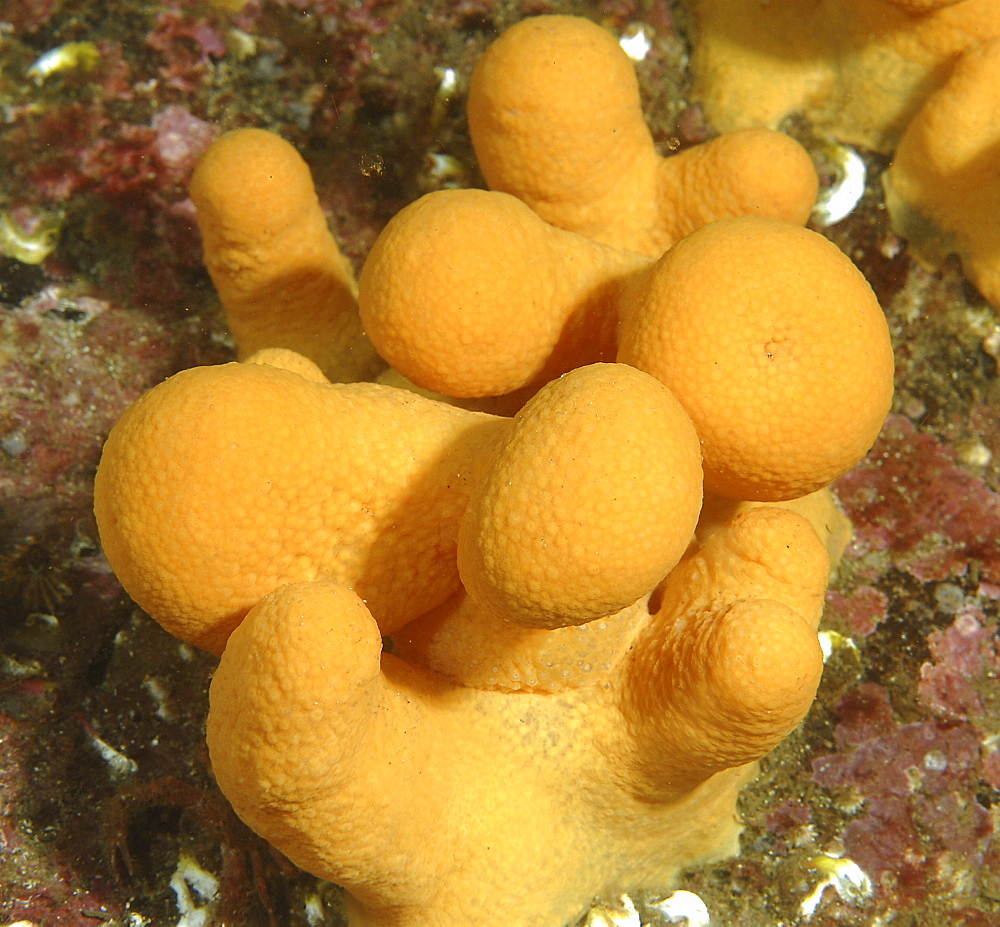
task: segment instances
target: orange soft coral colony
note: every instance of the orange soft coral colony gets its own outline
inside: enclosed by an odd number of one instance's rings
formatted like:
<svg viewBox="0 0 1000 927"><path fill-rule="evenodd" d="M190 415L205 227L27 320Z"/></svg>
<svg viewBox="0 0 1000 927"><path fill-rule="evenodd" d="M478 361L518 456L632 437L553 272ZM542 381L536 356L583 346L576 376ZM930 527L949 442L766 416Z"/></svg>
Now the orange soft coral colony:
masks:
<svg viewBox="0 0 1000 927"><path fill-rule="evenodd" d="M790 511L765 506L715 520L707 541L690 546L701 500L699 442L691 422L669 390L649 374L617 363L582 367L543 387L512 420L461 410L387 386L327 383L313 363L273 348L240 363L185 371L150 391L114 427L98 471L94 503L107 556L130 592L172 631L223 654L211 687L208 738L215 777L241 817L299 865L348 889L351 927L492 927L497 923L561 927L599 895L668 885L682 867L736 851L736 794L758 760L793 728L811 704L823 662L815 633L829 566L825 548L807 521ZM646 608L650 594L668 572L656 614ZM382 653L382 634L395 631L396 654Z"/></svg>
<svg viewBox="0 0 1000 927"><path fill-rule="evenodd" d="M209 751L218 781L241 817L303 868L347 887L351 927L491 927L502 922L527 927L560 927L582 913L593 897L670 884L682 867L728 855L737 849L736 793L753 771L747 765L771 749L801 719L813 697L823 663L814 630L829 564L821 544L807 523L789 511L763 508L742 515L677 569L679 589L669 586L662 609L652 617L640 606L629 611L622 647L609 665L583 670L573 666L565 684L528 692L479 687L460 678L463 640L449 642L447 621L436 630L445 640L434 656L460 674L455 681L382 650L378 627L356 595L335 583L285 585L260 603L233 633L213 681L208 726ZM515 635L529 634L541 662L553 654L545 639L581 629L533 630L507 626ZM502 627L486 625L483 631L506 678Z"/></svg>
<svg viewBox="0 0 1000 927"><path fill-rule="evenodd" d="M287 361L282 352L268 352L250 359L271 361L197 368L181 372L148 392L124 414L109 436L95 482L95 507L103 548L122 585L139 604L176 636L219 654L231 630L261 597L284 583L324 578L346 583L363 595L386 633L447 599L458 587L456 548L459 521L467 505L470 479L494 435L509 425L505 420L453 408L404 391L371 384L330 384L299 359L296 372L272 366Z"/></svg>
<svg viewBox="0 0 1000 927"><path fill-rule="evenodd" d="M190 190L204 244L204 259L220 297L241 358L263 348L289 348L314 360L331 380L350 381L368 378L381 368L380 361L361 330L357 312L353 274L328 229L313 186L310 170L292 146L274 133L256 129L242 129L222 134L205 153L193 176Z"/></svg>
<svg viewBox="0 0 1000 927"><path fill-rule="evenodd" d="M694 25L692 67L697 79L695 94L715 128L726 131L755 126L775 127L795 111L805 111L815 127L844 142L889 152L925 99L944 83L954 62L962 52L1000 34L1000 6L993 0L790 0L693 0Z"/></svg>
<svg viewBox="0 0 1000 927"><path fill-rule="evenodd" d="M717 218L755 214L804 224L815 202L818 180L808 155L795 141L775 131L754 130L726 135L666 159L659 157L642 115L638 86L631 62L611 34L584 18L552 15L527 19L508 29L482 56L471 77L468 105L470 131L478 161L490 188L519 196L549 223L615 246L656 258L687 233Z"/></svg>
<svg viewBox="0 0 1000 927"><path fill-rule="evenodd" d="M884 180L887 204L895 230L908 240L909 249L920 262L931 269L938 269L949 254L959 254L966 273L991 303L1000 306L1000 229L996 223L1000 207L1000 179L997 168L1000 145L1000 38L969 51L961 58L945 85L927 101L908 126Z"/></svg>

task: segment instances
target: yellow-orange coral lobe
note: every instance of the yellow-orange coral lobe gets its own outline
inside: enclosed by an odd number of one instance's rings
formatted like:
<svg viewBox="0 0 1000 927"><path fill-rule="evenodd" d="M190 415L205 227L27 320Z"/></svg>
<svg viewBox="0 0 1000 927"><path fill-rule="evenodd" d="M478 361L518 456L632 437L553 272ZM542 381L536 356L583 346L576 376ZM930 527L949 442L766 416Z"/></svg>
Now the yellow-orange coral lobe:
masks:
<svg viewBox="0 0 1000 927"><path fill-rule="evenodd" d="M804 111L815 128L844 142L890 152L918 108L943 84L957 55L1000 34L1000 6L991 0L770 0L766 4L755 0L693 0L695 32L691 67L697 79L695 94L713 125L723 131L755 126L776 126L795 111Z"/></svg>
<svg viewBox="0 0 1000 927"><path fill-rule="evenodd" d="M945 85L925 103L905 131L884 181L887 204L895 230L907 240L912 254L925 266L937 270L949 254L959 254L966 273L991 303L1000 306L1000 232L996 219L1000 204L1000 180L997 175L997 150L1000 145L1000 38L970 50L961 58Z"/></svg>
<svg viewBox="0 0 1000 927"><path fill-rule="evenodd" d="M651 373L671 388L694 422L702 441L707 491L740 499L774 500L799 497L824 486L860 460L876 438L891 402L894 365L886 321L868 283L846 256L823 236L790 224L750 217L717 221L685 238L657 264L624 314L618 359Z"/></svg>
<svg viewBox="0 0 1000 927"><path fill-rule="evenodd" d="M621 249L656 257L693 229L719 218L753 213L804 224L815 201L818 181L809 155L791 138L766 129L713 140L669 158L660 158L643 119L636 77L630 60L610 33L581 17L552 15L526 19L505 32L478 61L470 82L468 108L470 131L480 166L490 188L518 196L548 222Z"/></svg>
<svg viewBox="0 0 1000 927"><path fill-rule="evenodd" d="M373 384L326 384L265 364L234 364L185 370L149 392L121 418L108 439L95 484L95 507L105 553L129 594L176 636L218 653L232 629L262 596L284 583L325 578L350 584L363 595L388 631L447 598L459 586L454 549L479 445L507 422Z"/></svg>
<svg viewBox="0 0 1000 927"><path fill-rule="evenodd" d="M474 494L460 532L459 569L465 590L483 607L513 623L549 629L588 622L617 612L643 597L672 569L690 542L700 509L702 476L698 438L688 416L669 390L653 377L623 365L602 364L579 368L544 387L515 417L513 428L502 438L485 477Z"/></svg>
<svg viewBox="0 0 1000 927"><path fill-rule="evenodd" d="M397 214L377 240L361 273L359 296L362 320L375 345L391 365L420 386L459 398L498 395L528 386L537 386L579 365L614 358L616 318L614 303L628 274L647 263L642 257L615 250L546 224L522 202L508 194L475 190L451 190L427 194Z"/></svg>
<svg viewBox="0 0 1000 927"><path fill-rule="evenodd" d="M240 129L221 135L206 152L192 177L191 190L204 246L204 259L220 297L242 359L262 348L288 348L311 358L331 380L358 380L373 375L382 366L359 326L353 273L328 229L314 189L309 169L294 147L275 134L260 129Z"/></svg>

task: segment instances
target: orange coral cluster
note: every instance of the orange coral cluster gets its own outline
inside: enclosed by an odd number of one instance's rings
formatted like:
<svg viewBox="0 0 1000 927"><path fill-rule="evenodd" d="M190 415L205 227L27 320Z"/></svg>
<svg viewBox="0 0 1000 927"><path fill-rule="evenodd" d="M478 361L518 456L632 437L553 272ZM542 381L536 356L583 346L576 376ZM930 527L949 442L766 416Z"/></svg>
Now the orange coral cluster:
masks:
<svg viewBox="0 0 1000 927"><path fill-rule="evenodd" d="M990 301L1000 306L1000 242L993 217L1000 208L1000 185L996 178L997 149L1000 144L1000 4L990 0L749 0L692 0L695 28L692 66L697 77L695 94L718 129L777 126L793 112L805 112L816 129L846 143L856 144L895 155L884 184L894 229L908 240L915 258L935 270L949 254L958 254L968 275Z"/></svg>
<svg viewBox="0 0 1000 927"><path fill-rule="evenodd" d="M1000 34L1000 7L992 0L770 0L764 4L757 0L691 0L695 25L692 65L697 80L695 93L713 124L722 130L759 126L775 126L795 111L804 111L816 127L845 142L890 152L921 105L945 82L955 61L968 50Z"/></svg>
<svg viewBox="0 0 1000 927"><path fill-rule="evenodd" d="M197 173L196 191L208 262L231 318L248 319L241 363L186 370L153 389L126 412L108 439L95 485L95 507L106 555L128 592L173 634L222 655L211 689L208 738L214 774L241 817L303 868L346 886L352 925L560 927L599 896L669 884L681 867L736 851L735 796L759 760L797 724L811 703L823 664L816 635L831 558L843 542L843 524L821 487L858 461L876 435L891 396L892 360L885 321L865 280L832 244L784 218L762 217L760 199L732 199L723 157L700 189L676 192L619 224L613 238L654 254L663 226L680 239L659 260L553 227L508 192L463 191L429 195L399 214L376 244L360 277L360 316L376 347L419 386L511 405L513 418L472 410L382 382L331 382L317 363L347 381L372 362L336 247L315 215L315 194L301 181L267 189L267 219L242 222L230 196L241 149L256 172L267 151L297 175L297 161L271 136L244 132L221 137ZM617 46L594 25L568 17L540 17L511 33L557 35L613 58ZM519 71L515 42L486 59L495 85ZM628 88L622 114L622 136L642 137ZM534 187L560 183L561 155ZM302 334L291 346L270 314ZM492 130L472 122L479 151ZM539 128L519 127L517 148ZM578 139L592 153L608 141ZM786 147L766 133L750 140ZM792 500L787 507L740 500ZM643 155L661 178L669 169Z"/></svg>

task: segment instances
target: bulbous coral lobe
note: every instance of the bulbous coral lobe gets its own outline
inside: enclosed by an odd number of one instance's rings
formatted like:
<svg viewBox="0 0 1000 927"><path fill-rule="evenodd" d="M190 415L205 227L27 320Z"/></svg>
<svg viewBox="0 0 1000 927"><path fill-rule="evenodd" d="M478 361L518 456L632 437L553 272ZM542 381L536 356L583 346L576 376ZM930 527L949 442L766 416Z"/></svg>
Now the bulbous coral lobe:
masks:
<svg viewBox="0 0 1000 927"><path fill-rule="evenodd" d="M454 557L459 522L482 448L489 445L491 430L507 427L504 420L462 410L376 384L323 384L266 364L232 364L184 371L150 391L122 417L109 436L95 482L95 509L106 555L129 594L178 637L220 653L231 630L263 595L287 582L329 578L354 585L390 630L443 601L459 586Z"/></svg>
<svg viewBox="0 0 1000 927"><path fill-rule="evenodd" d="M521 411L495 451L488 475L475 490L459 536L459 570L465 589L485 609L523 626L549 629L584 623L618 612L642 598L671 570L691 541L701 503L701 471L698 438L688 416L669 390L653 377L623 365L591 365L548 384Z"/></svg>
<svg viewBox="0 0 1000 927"><path fill-rule="evenodd" d="M809 230L768 219L749 217L716 221L684 238L639 281L622 316L617 359L649 372L671 388L690 415L702 441L707 491L734 498L774 501L799 497L821 488L856 464L873 444L891 403L894 365L887 323L869 284L848 258L832 242Z"/></svg>
<svg viewBox="0 0 1000 927"><path fill-rule="evenodd" d="M401 210L382 231L364 265L359 284L360 314L366 330L385 359L420 386L456 397L493 396L528 386L535 388L581 364L614 359L616 318L611 307L628 274L646 263L640 256L616 251L546 224L524 203L510 195L477 190L448 190L428 194Z"/></svg>

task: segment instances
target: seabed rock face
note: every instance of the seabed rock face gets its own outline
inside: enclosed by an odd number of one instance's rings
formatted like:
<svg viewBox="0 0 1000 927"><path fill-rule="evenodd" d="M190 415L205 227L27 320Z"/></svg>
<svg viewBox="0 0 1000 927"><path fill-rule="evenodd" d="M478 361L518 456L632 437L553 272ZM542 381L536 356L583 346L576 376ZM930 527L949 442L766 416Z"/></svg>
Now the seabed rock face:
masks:
<svg viewBox="0 0 1000 927"><path fill-rule="evenodd" d="M4 922L170 924L201 909L218 924L344 924L340 890L299 872L239 822L213 783L201 744L211 660L168 637L124 597L100 553L90 510L93 474L107 429L140 393L176 370L234 357L201 261L186 191L191 168L220 126L263 125L294 141L315 170L322 206L356 271L390 215L428 189L478 182L463 117L465 79L487 43L526 12L509 4L309 3L93 4L84 15L66 5L32 1L10 6L1 45L0 93L9 116L0 128L6 160L1 204L12 225L0 264L0 802L0 917ZM917 265L889 226L880 191L889 156L858 149L868 169L865 192L856 211L823 231L857 263L874 288L890 322L898 364L894 413L866 461L834 487L855 530L831 589L823 622L829 654L814 710L741 794L741 856L683 874L679 886L701 897L715 923L766 927L796 920L812 898L812 925L863 924L900 911L921 923L993 924L1000 915L1000 850L994 821L1000 792L997 619L1000 590L999 317L951 262L934 274ZM620 35L647 34L650 48L637 64L646 118L662 154L701 141L713 132L685 87L689 12L682 3L551 6L545 10L589 15ZM93 42L101 57L64 53L65 67L30 70L46 52L72 42ZM835 176L805 118L793 117L787 126ZM630 923L629 903L608 898L607 923ZM633 899L645 922L657 923L654 896ZM22 261L49 240L56 245L37 265ZM865 882L829 861L852 861L867 878Z"/></svg>

